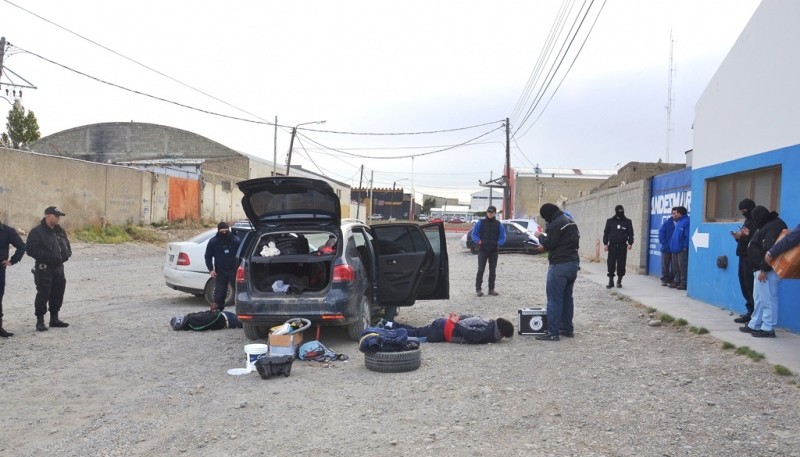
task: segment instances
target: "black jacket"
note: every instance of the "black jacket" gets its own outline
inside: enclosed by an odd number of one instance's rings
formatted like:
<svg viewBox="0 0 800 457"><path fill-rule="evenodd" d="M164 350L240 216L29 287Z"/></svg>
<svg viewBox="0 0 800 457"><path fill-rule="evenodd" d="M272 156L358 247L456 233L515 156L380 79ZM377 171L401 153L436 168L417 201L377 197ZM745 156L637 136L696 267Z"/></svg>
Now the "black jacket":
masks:
<svg viewBox="0 0 800 457"><path fill-rule="evenodd" d="M756 230L754 226L753 218L747 217L744 222L742 228L747 228L750 234L746 235L742 234L737 241L736 252L737 257L747 257L748 245L752 236Z"/></svg>
<svg viewBox="0 0 800 457"><path fill-rule="evenodd" d="M576 223L559 210L552 216L552 220L548 224L545 232L546 236L541 236L540 240L545 249L548 253L548 259L550 264L555 264L573 261L579 261L579 257L578 253L580 234Z"/></svg>
<svg viewBox="0 0 800 457"><path fill-rule="evenodd" d="M626 243L632 245L634 241L634 232L631 220L624 216L620 217L615 215L614 217L607 219L603 236L603 245L616 244L622 244Z"/></svg>
<svg viewBox="0 0 800 457"><path fill-rule="evenodd" d="M9 259L12 265L18 263L24 255L26 248L25 244L15 229L0 223L0 262ZM16 249L14 255L9 258L9 245L13 245Z"/></svg>
<svg viewBox="0 0 800 457"><path fill-rule="evenodd" d="M764 259L766 253L775 243L782 230L787 228L785 222L778 217L778 213L771 211L765 221L752 236L749 243L747 252L748 258L752 265L753 272L760 271L758 270L767 272L773 269Z"/></svg>
<svg viewBox="0 0 800 457"><path fill-rule="evenodd" d="M48 226L43 218L39 225L38 225L31 230L27 238L27 254L35 259L37 264L44 264L50 267L57 267L61 265L69 259L72 253L70 244L65 231L58 224L52 229Z"/></svg>

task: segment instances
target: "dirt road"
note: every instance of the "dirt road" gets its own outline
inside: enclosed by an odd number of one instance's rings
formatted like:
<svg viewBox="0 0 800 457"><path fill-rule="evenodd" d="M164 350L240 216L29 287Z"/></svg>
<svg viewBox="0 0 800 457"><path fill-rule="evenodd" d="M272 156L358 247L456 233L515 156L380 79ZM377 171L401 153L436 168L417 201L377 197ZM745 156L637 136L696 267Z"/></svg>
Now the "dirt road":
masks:
<svg viewBox="0 0 800 457"><path fill-rule="evenodd" d="M71 327L34 332L32 259L8 269L4 326L17 335L0 341L0 456L250 455L359 455L438 456L442 455L709 456L751 455L800 456L800 393L796 377L776 377L768 366L722 350L718 340L671 328L648 328L644 311L580 276L576 286L576 338L550 343L519 335L508 341L486 346L424 344L421 369L403 374L381 374L367 371L360 353L343 331L322 330L323 343L350 356L350 361L329 364L295 362L290 377L261 380L256 373L236 378L225 371L244 366L243 346L248 343L241 330L174 332L167 326L170 316L206 309L204 300L166 288L161 275L164 247L133 244L114 246L76 244L74 257L66 264L67 292L61 316ZM459 248L454 234L450 239L451 301L423 302L403 311L397 320L419 326L450 310L517 319L517 308L545 303L545 257L502 253L498 270L499 297L474 297L475 257Z"/></svg>

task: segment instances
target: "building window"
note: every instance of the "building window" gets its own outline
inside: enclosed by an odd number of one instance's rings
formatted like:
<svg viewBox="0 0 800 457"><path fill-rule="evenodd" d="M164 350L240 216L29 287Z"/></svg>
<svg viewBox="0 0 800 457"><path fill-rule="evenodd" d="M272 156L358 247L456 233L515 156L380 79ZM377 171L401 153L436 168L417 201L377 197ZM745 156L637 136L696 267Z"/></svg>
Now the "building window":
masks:
<svg viewBox="0 0 800 457"><path fill-rule="evenodd" d="M745 198L749 198L755 201L757 205L761 205L771 210L781 212L779 207L781 180L781 167L778 166L718 177L706 180L705 222L729 222L742 219L738 209L738 203Z"/></svg>
<svg viewBox="0 0 800 457"><path fill-rule="evenodd" d="M223 191L230 192L232 189L232 182L230 181L225 180L221 181L221 187Z"/></svg>

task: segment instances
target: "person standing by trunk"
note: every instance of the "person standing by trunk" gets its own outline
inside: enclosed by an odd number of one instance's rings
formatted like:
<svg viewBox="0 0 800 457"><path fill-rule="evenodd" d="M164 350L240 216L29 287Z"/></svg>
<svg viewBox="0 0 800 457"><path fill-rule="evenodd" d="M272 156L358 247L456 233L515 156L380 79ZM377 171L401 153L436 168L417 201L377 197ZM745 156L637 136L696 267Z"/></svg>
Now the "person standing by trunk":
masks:
<svg viewBox="0 0 800 457"><path fill-rule="evenodd" d="M9 267L18 263L22 258L26 250L26 246L15 229L0 222L0 337L7 338L13 336L13 333L4 330L2 321L3 315L3 310L2 305L5 288L6 270ZM16 249L13 255L9 259L10 245Z"/></svg>
<svg viewBox="0 0 800 457"><path fill-rule="evenodd" d="M49 307L50 316L49 327L63 328L68 327L68 323L60 320L59 315L66 287L66 281L63 264L72 256L71 247L66 233L59 224L60 218L67 215L55 206L50 206L44 210L44 216L39 225L31 229L27 238L27 252L35 261L33 273L37 290L35 301L36 331L47 331L48 327L44 323L44 316L47 312Z"/></svg>
<svg viewBox="0 0 800 457"><path fill-rule="evenodd" d="M741 214L746 218L740 230L730 232L737 244L736 249L736 254L738 258L738 276L741 292L745 299L746 313L734 319L735 323L747 324L750 320L751 316L754 311L754 302L753 295L754 281L753 268L747 254L747 247L752 235L755 230L753 224L752 211L756 206L755 202L749 198L745 198L739 203L738 207Z"/></svg>
<svg viewBox="0 0 800 457"><path fill-rule="evenodd" d="M604 250L608 252L607 264L609 281L607 288L614 288L614 281L615 271L617 276L617 288L622 288L622 279L626 272L627 251L632 249L632 245L634 240L634 233L631 220L626 217L624 213L624 209L622 205L615 206L615 215L611 218L607 219L603 237Z"/></svg>
<svg viewBox="0 0 800 457"><path fill-rule="evenodd" d="M489 295L493 296L500 295L495 291L496 271L499 249L505 242L506 237L505 230L502 223L495 218L496 210L495 206L488 206L486 213L486 218L479 220L475 225L472 231L472 237L473 243L479 247L478 252L478 268L476 276L475 285L476 293L478 297L483 297L482 287L483 277L487 261L489 265L488 290Z"/></svg>
<svg viewBox="0 0 800 457"><path fill-rule="evenodd" d="M240 238L230 232L229 225L223 221L218 224L218 233L210 239L207 245L205 255L205 261L211 277L216 279L214 294L214 299L211 307L211 311L223 311L225 307L226 298L228 286L235 288L235 279L237 264L237 260L236 256L241 242Z"/></svg>
<svg viewBox="0 0 800 457"><path fill-rule="evenodd" d="M690 220L687 209L682 206L677 206L673 212L673 218L675 221L675 228L670 243L670 248L672 255L672 261L674 273L674 282L668 287L680 290L686 290L687 286L688 266L689 233L690 227Z"/></svg>

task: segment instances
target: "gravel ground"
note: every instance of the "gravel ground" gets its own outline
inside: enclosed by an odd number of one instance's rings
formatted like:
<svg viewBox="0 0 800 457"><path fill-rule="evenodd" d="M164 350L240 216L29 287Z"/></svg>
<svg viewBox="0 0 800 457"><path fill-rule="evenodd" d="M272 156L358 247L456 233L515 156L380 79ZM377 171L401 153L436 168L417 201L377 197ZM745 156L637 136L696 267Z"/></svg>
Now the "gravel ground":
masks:
<svg viewBox="0 0 800 457"><path fill-rule="evenodd" d="M243 346L249 342L240 330L177 333L167 326L170 316L206 309L204 300L166 288L161 277L164 247L135 244L108 246L76 244L73 257L66 266L68 286L61 317L72 325L42 333L34 332L32 259L8 269L4 326L17 335L0 341L0 455L115 456L144 455L392 455L437 456L441 455L702 456L767 455L800 457L800 393L796 376L782 377L773 374L770 366L721 349L720 341L671 327L648 327L644 309L619 297L581 275L576 284L576 338L543 343L523 334L495 345L423 344L421 369L409 373L384 374L368 371L355 345L342 330L324 329L320 340L333 349L351 356L347 363L294 362L290 377L262 380L257 374L229 376L226 369L245 366ZM517 308L545 304L546 258L519 254L501 254L498 269L498 297L475 297L473 287L476 257L459 248L456 234L449 235L451 300L422 302L401 312L398 321L420 326L451 310L517 320Z"/></svg>

